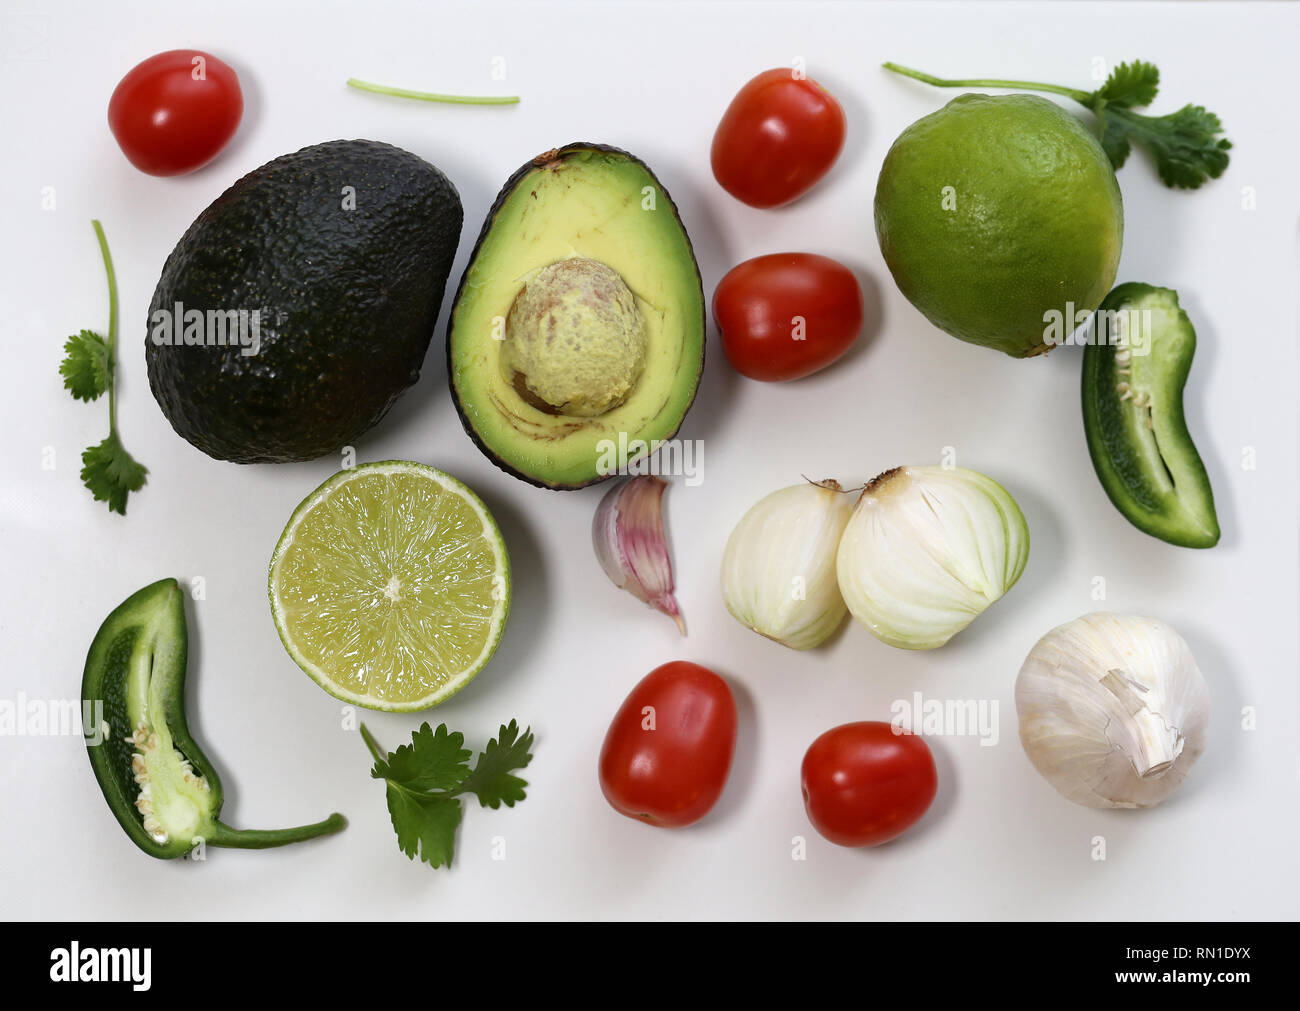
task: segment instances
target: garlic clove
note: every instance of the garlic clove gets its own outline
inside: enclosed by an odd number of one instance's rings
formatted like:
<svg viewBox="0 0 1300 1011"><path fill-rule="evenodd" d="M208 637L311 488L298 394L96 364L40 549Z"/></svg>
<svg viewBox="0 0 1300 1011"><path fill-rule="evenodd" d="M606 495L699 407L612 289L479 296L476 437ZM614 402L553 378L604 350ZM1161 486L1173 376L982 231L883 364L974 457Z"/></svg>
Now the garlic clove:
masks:
<svg viewBox="0 0 1300 1011"><path fill-rule="evenodd" d="M721 571L722 596L729 612L744 626L792 649L805 650L819 646L838 629L847 612L836 578L836 551L854 504L834 480L804 483L774 492L759 501L746 513L727 540Z"/></svg>
<svg viewBox="0 0 1300 1011"><path fill-rule="evenodd" d="M668 483L658 476L640 475L624 481L610 489L599 504L593 521L592 536L594 549L602 568L613 583L673 619L682 635L686 634L685 625L674 596L674 581L671 562L662 524L662 497Z"/></svg>
<svg viewBox="0 0 1300 1011"><path fill-rule="evenodd" d="M1033 647L1018 676L1015 689L1022 747L1040 774L1068 799L1086 806L1100 808L1145 808L1160 803L1177 789L1204 748L1209 716L1209 690L1186 642L1170 626L1153 618L1094 612L1050 631Z"/></svg>
<svg viewBox="0 0 1300 1011"><path fill-rule="evenodd" d="M1022 573L1028 558L1029 531L1016 501L999 484L981 473L965 469L928 466L894 468L878 476L866 486L841 539L837 559L839 587L850 612L880 640L898 648L930 649L942 646L1008 591Z"/></svg>

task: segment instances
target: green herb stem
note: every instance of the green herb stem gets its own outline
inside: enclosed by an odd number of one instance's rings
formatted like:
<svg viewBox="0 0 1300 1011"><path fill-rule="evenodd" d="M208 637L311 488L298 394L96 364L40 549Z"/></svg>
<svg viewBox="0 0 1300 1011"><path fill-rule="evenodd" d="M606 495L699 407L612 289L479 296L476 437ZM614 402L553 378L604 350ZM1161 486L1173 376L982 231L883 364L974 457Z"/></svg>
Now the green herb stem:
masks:
<svg viewBox="0 0 1300 1011"><path fill-rule="evenodd" d="M369 92L397 97L444 104L481 105L514 105L520 102L519 96L469 96L444 94L411 90L375 84L350 77L346 83L350 87Z"/></svg>
<svg viewBox="0 0 1300 1011"><path fill-rule="evenodd" d="M106 271L109 295L109 323L106 343L107 349L108 392L110 421L110 435L116 431L115 357L118 317L118 294L114 267L104 231L99 220L93 218L92 223L97 239Z"/></svg>
<svg viewBox="0 0 1300 1011"><path fill-rule="evenodd" d="M1013 80L989 79L943 79L887 61L882 66L886 69L936 87L989 87L1019 90L1029 90L1056 93L1073 99L1086 105L1091 96L1089 92L1044 83Z"/></svg>
<svg viewBox="0 0 1300 1011"><path fill-rule="evenodd" d="M367 727L363 723L358 726L363 739L375 760L378 762L384 761L386 757L375 739L371 734Z"/></svg>

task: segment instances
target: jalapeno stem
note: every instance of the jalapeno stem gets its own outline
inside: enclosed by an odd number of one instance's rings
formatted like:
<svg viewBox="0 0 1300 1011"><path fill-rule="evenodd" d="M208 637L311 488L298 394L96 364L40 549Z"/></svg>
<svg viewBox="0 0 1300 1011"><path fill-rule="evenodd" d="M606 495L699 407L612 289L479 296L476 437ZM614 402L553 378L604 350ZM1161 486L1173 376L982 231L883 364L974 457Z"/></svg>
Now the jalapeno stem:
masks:
<svg viewBox="0 0 1300 1011"><path fill-rule="evenodd" d="M313 824L278 830L242 830L232 828L217 821L210 836L206 841L213 845L234 848L260 849L281 846L335 833L347 826L346 818L336 812L324 820Z"/></svg>

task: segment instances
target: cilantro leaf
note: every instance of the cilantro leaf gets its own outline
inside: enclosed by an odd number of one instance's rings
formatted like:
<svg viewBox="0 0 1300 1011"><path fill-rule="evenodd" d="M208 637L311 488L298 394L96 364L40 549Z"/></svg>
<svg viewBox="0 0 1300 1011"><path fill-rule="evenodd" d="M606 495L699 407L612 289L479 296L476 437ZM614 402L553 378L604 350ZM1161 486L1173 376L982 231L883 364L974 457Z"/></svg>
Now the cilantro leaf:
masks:
<svg viewBox="0 0 1300 1011"><path fill-rule="evenodd" d="M465 737L459 732L449 733L446 724L440 724L435 733L426 721L412 736L411 744L401 746L384 760L377 760L371 775L375 778L382 778L417 791L440 790L453 791L469 772L468 761L473 752L462 747Z"/></svg>
<svg viewBox="0 0 1300 1011"><path fill-rule="evenodd" d="M490 741L478 758L474 770L461 782L459 792L471 792L477 795L481 805L497 809L503 802L508 808L525 799L526 781L509 773L526 767L532 759L530 751L534 738L530 728L520 735L516 721L512 720L508 726L502 724L497 738Z"/></svg>
<svg viewBox="0 0 1300 1011"><path fill-rule="evenodd" d="M387 786L387 802L391 820L402 852L412 859L418 854L422 860L435 868L451 864L454 855L455 833L461 819L461 805L458 799L446 793L422 793L410 790L390 781Z"/></svg>
<svg viewBox="0 0 1300 1011"><path fill-rule="evenodd" d="M139 490L145 483L147 469L132 458L119 441L116 431L112 431L101 443L85 450L82 455L83 467L81 471L81 479L97 501L107 501L110 511L125 515L128 493Z"/></svg>
<svg viewBox="0 0 1300 1011"><path fill-rule="evenodd" d="M1233 146L1226 138L1219 138L1222 126L1217 116L1200 106L1187 105L1172 114L1156 117L1135 113L1133 108L1146 106L1157 97L1159 70L1149 62L1119 63L1102 87L1082 102L1096 113L1101 132L1100 141L1112 165L1117 169L1123 165L1131 152L1131 143L1137 143L1147 149L1155 160L1158 174L1164 184L1172 188L1196 189L1208 178L1218 178L1229 164L1228 150Z"/></svg>
<svg viewBox="0 0 1300 1011"><path fill-rule="evenodd" d="M1127 127L1123 120L1111 116L1107 107L1102 103L1095 112L1100 130L1099 141L1113 168L1118 169L1124 165L1131 152L1131 146L1127 136Z"/></svg>
<svg viewBox="0 0 1300 1011"><path fill-rule="evenodd" d="M1122 165L1130 149L1130 140L1146 148L1155 160L1158 175L1165 185L1172 188L1196 189L1208 179L1217 178L1227 169L1232 144L1228 139L1219 137L1223 127L1216 115L1199 106L1188 105L1174 113L1159 117L1145 116L1120 107L1104 107L1099 116L1102 127L1102 143L1115 168Z"/></svg>
<svg viewBox="0 0 1300 1011"><path fill-rule="evenodd" d="M395 752L385 753L363 723L359 730L373 758L372 778L385 780L389 815L402 852L412 859L418 856L433 867L450 866L454 855L455 837L462 815L461 793L475 792L483 806L498 808L503 802L508 808L525 798L525 782L510 773L527 765L531 760L532 730L520 734L515 720L500 727L499 737L490 741L471 771L467 762L473 752L463 747L464 734L449 731L444 723L434 731L427 722L412 734L411 744L400 746Z"/></svg>
<svg viewBox="0 0 1300 1011"><path fill-rule="evenodd" d="M110 379L111 368L107 346L103 337L89 330L82 330L79 334L69 337L64 346L65 356L59 367L60 374L64 377L64 385L75 399L92 402L106 392Z"/></svg>
<svg viewBox="0 0 1300 1011"><path fill-rule="evenodd" d="M1102 87L1093 93L1093 98L1103 100L1107 105L1128 108L1148 106L1156 97L1159 83L1159 71L1155 65L1139 60L1129 63L1121 63L1115 67Z"/></svg>

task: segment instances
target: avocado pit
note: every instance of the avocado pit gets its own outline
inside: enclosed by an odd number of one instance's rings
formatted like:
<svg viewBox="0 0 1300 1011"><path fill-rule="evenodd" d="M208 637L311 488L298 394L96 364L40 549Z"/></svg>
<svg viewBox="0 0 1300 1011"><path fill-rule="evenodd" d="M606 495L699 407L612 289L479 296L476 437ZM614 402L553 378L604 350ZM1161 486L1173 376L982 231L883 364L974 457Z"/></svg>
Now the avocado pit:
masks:
<svg viewBox="0 0 1300 1011"><path fill-rule="evenodd" d="M506 320L500 358L503 375L529 404L547 413L579 417L596 417L622 404L635 386L645 366L648 342L645 321L634 295L617 271L597 260L574 256L548 265L529 277L513 302Z"/></svg>

